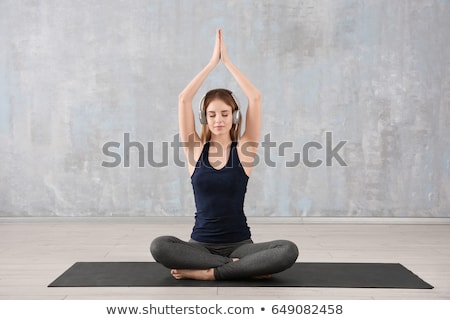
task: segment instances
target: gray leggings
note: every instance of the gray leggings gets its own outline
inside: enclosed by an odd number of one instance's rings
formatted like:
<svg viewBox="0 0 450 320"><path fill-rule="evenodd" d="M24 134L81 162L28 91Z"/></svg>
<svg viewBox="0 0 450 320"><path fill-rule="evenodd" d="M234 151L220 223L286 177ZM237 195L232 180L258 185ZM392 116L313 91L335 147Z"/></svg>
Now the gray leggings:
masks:
<svg viewBox="0 0 450 320"><path fill-rule="evenodd" d="M298 256L298 248L294 243L286 240L278 240L261 243L253 243L251 239L235 243L223 244L204 243L190 240L189 243L172 236L162 236L153 240L150 250L155 260L170 269L196 269L200 270L205 269L214 268L215 279L220 280L250 278L248 277L274 274L286 270L294 264ZM232 258L239 258L237 262L233 262Z"/></svg>

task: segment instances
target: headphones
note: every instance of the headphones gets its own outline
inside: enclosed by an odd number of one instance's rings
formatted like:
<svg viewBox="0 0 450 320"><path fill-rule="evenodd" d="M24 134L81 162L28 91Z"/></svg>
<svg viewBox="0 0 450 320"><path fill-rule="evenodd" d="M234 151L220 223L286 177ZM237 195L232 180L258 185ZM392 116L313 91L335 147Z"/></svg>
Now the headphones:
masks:
<svg viewBox="0 0 450 320"><path fill-rule="evenodd" d="M232 97L237 106L237 109L233 111L232 116L232 123L234 124L238 124L240 120L241 115L240 110L240 105L238 101L236 96L234 95L232 91L227 90ZM205 111L204 105L204 101L206 97L206 94L201 100L199 106L199 119L201 124L207 124L206 109Z"/></svg>

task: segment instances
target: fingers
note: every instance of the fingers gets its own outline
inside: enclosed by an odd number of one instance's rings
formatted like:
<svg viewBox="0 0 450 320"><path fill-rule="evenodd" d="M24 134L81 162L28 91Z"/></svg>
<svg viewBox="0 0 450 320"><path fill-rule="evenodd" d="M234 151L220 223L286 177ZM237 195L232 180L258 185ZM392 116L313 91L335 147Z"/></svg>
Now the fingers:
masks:
<svg viewBox="0 0 450 320"><path fill-rule="evenodd" d="M220 60L224 62L228 61L228 56L223 37L223 34L222 29L218 28L217 30L216 28L216 40L213 55L212 60L216 65Z"/></svg>
<svg viewBox="0 0 450 320"><path fill-rule="evenodd" d="M218 29L219 37L219 39L222 46L223 40L223 34L221 29Z"/></svg>
<svg viewBox="0 0 450 320"><path fill-rule="evenodd" d="M211 58L211 62L215 65L216 65L219 63L220 59L220 35L219 30L218 28L216 32L216 36L215 43L213 53Z"/></svg>
<svg viewBox="0 0 450 320"><path fill-rule="evenodd" d="M220 29L220 50L221 58L222 62L226 62L228 60L228 56L224 40L222 31Z"/></svg>
<svg viewBox="0 0 450 320"><path fill-rule="evenodd" d="M217 29L216 34L216 42L219 42L220 43L221 32L220 29Z"/></svg>
<svg viewBox="0 0 450 320"><path fill-rule="evenodd" d="M216 46L218 47L219 55L221 51L221 29L217 29L216 36Z"/></svg>

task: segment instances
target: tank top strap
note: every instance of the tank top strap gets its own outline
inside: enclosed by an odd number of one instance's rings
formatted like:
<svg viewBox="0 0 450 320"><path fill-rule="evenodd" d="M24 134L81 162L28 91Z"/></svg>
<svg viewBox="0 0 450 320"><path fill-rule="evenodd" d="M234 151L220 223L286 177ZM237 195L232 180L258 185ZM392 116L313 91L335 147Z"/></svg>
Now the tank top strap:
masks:
<svg viewBox="0 0 450 320"><path fill-rule="evenodd" d="M197 161L197 163L196 167L203 166L207 164L208 163L209 145L210 147L209 142L206 142L203 146L200 156Z"/></svg>

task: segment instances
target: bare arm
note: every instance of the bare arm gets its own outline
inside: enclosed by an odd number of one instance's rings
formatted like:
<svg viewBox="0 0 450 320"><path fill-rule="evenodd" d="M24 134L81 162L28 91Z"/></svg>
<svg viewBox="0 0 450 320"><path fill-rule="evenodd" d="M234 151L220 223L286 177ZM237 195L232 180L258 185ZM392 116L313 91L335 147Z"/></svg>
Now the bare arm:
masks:
<svg viewBox="0 0 450 320"><path fill-rule="evenodd" d="M246 129L239 142L240 148L240 158L244 165L247 175L250 175L252 164L257 151L257 147L259 143L261 128L261 94L259 91L251 82L230 60L227 53L226 48L221 32L220 33L220 39L221 59L223 63L236 80L248 99L248 106L246 116Z"/></svg>
<svg viewBox="0 0 450 320"><path fill-rule="evenodd" d="M216 32L216 39L213 54L209 62L191 81L182 91L179 95L178 100L179 130L181 142L183 142L185 154L188 160L189 171L192 174L195 163L193 163L198 157L201 151L201 141L195 128L195 124L194 113L192 107L192 102L195 95L211 71L216 67L220 60L220 50L219 29Z"/></svg>
<svg viewBox="0 0 450 320"><path fill-rule="evenodd" d="M246 117L246 130L241 139L247 141L258 142L259 141L261 126L261 94L259 91L251 82L231 61L228 56L226 47L220 30L220 38L221 42L220 46L221 52L221 59L223 63L236 80L248 99L248 107Z"/></svg>
<svg viewBox="0 0 450 320"><path fill-rule="evenodd" d="M195 140L201 141L196 132L195 127L194 113L192 107L192 102L194 97L201 85L215 66L210 62L201 70L179 95L178 100L179 123L180 139L184 142L192 141L193 135Z"/></svg>

